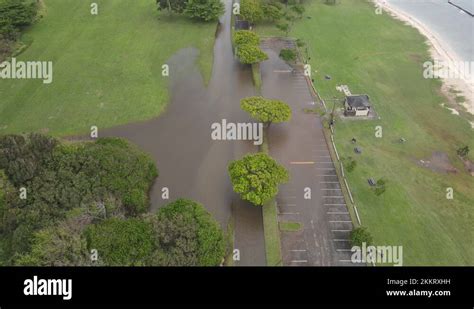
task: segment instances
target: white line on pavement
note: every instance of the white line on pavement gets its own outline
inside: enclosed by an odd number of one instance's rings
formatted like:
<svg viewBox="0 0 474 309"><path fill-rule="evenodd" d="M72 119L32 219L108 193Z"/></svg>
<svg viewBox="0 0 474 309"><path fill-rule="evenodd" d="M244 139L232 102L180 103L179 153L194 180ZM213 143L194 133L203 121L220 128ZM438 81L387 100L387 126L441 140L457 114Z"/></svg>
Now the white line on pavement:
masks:
<svg viewBox="0 0 474 309"><path fill-rule="evenodd" d="M343 215L344 214L350 214L347 212L327 212L327 214L338 215L339 214Z"/></svg>

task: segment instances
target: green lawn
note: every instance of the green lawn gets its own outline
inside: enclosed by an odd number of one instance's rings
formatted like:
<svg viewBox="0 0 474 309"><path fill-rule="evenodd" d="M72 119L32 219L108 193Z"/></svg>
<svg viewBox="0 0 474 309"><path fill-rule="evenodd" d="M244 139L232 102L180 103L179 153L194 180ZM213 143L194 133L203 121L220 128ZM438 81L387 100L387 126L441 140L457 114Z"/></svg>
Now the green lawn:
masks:
<svg viewBox="0 0 474 309"><path fill-rule="evenodd" d="M474 207L474 180L464 169L461 161L456 157L456 150L460 145L467 144L474 150L474 134L468 122L439 106L445 101L439 93L441 82L422 78L422 63L430 58L424 38L414 29L406 26L386 15L376 15L373 5L365 1L343 1L337 6L324 5L321 1L313 1L306 6L307 10L304 19L297 23L290 35L305 41L308 45L316 86L323 98L343 97L335 88L337 84L347 84L353 93L368 93L381 119L372 121L337 121L335 137L340 157L352 156L357 158L357 168L347 176L363 223L373 235L377 245L403 245L404 265L474 265L473 223ZM421 159L429 159L434 151L441 151L448 154L452 164L460 171L456 174L441 174L419 166L416 162ZM387 181L387 191L378 198L369 187L366 179L370 177L377 179L384 177ZM283 35L273 26L261 26L256 29L262 35ZM350 140L354 136L363 150L362 155L355 155ZM454 188L454 200L446 200L446 187ZM375 128L379 124L383 129L383 138L375 138ZM397 143L401 136L407 140L406 144ZM325 74L333 77L329 81L324 79ZM472 151L469 159L474 159Z"/></svg>
<svg viewBox="0 0 474 309"><path fill-rule="evenodd" d="M273 198L272 200L264 204L262 209L263 214L264 234L265 242L266 258L267 266L279 266L282 264L281 247L280 234L278 224L278 218L276 201Z"/></svg>
<svg viewBox="0 0 474 309"><path fill-rule="evenodd" d="M279 227L281 231L288 232L296 232L301 230L302 228L302 224L298 222L279 222Z"/></svg>
<svg viewBox="0 0 474 309"><path fill-rule="evenodd" d="M28 30L21 40L32 44L16 59L26 61L54 61L54 79L52 84L44 85L41 80L0 80L0 133L7 133L39 130L56 135L74 134L88 132L91 126L108 127L133 121L148 119L160 114L168 102L167 79L161 76L161 67L179 49L192 46L201 50L199 65L207 81L210 77L213 59L212 53L216 24L193 22L183 17L168 17L166 13L158 13L154 0L98 0L99 14L95 16L90 15L90 2L73 0L45 0L44 18Z"/></svg>

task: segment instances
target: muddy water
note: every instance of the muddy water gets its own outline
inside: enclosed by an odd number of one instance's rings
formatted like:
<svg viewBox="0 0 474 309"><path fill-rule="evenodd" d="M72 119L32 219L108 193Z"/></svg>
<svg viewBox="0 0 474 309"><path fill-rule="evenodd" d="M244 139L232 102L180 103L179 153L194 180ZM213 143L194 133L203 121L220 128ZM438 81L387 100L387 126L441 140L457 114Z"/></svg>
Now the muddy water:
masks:
<svg viewBox="0 0 474 309"><path fill-rule="evenodd" d="M128 139L150 154L156 161L159 171L159 176L152 189L150 196L153 211L177 198L189 198L202 203L225 228L232 213L232 202L234 201L234 216L236 220L236 240L243 249L248 244L254 244L253 248L247 247L248 251L260 252L248 257L246 264L264 264L264 251L261 210L240 201L233 193L227 170L227 163L257 149L252 142L238 141L212 141L211 136L211 124L225 119L229 122L250 122L249 116L240 109L239 103L241 98L254 95L254 88L252 84L250 70L237 62L233 57L230 34L231 0L226 0L226 13L221 18L214 49L214 62L212 75L208 89L204 84L203 79L196 65L198 50L191 48L181 50L168 61L170 68L170 87L171 101L165 112L157 118L146 122L130 124L101 131L101 136L116 136ZM170 189L170 199L165 201L162 197L162 190L165 186ZM241 230L253 231L253 234L241 235ZM141 102L131 102L138 105Z"/></svg>

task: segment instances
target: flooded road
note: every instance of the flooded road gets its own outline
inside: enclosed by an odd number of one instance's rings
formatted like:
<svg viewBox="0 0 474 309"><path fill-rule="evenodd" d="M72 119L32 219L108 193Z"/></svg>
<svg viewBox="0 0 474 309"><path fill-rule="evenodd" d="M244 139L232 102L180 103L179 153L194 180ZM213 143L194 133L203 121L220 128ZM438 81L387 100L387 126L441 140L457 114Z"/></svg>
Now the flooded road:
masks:
<svg viewBox="0 0 474 309"><path fill-rule="evenodd" d="M210 83L207 89L196 63L199 51L193 48L182 49L167 62L170 69L170 91L171 101L164 113L155 119L144 122L125 125L101 131L101 136L114 136L128 139L150 154L156 162L159 170L159 175L150 193L151 211L156 211L159 207L179 198L188 198L202 203L225 229L231 217L235 219L235 247L241 250L241 261L236 265L265 265L265 259L261 208L242 202L233 192L227 169L229 162L257 149L251 141L212 141L211 136L211 123L221 123L224 118L229 122L250 122L249 116L240 109L240 98L255 95L250 69L242 65L234 59L231 42L231 0L225 0L226 12L221 18L214 49L214 64ZM165 187L169 189L169 200L162 199L162 191ZM130 104L140 104L140 102L130 102Z"/></svg>

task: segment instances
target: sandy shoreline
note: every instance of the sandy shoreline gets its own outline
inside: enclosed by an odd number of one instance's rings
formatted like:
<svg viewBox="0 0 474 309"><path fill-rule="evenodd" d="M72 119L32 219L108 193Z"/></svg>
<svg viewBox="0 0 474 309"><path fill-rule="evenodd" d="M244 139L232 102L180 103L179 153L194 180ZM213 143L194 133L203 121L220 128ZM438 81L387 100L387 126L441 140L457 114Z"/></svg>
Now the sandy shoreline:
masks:
<svg viewBox="0 0 474 309"><path fill-rule="evenodd" d="M430 52L433 59L447 63L459 63L460 59L438 36L425 25L417 19L413 17L383 0L372 0L373 3L396 18L417 29L422 35L426 37L430 46ZM458 95L465 96L465 103L455 103L458 105L462 105L466 111L474 115L474 80L471 78L443 78L442 92L449 98L453 99L453 94L449 89L458 91ZM450 65L449 69L456 70L458 69ZM455 108L457 106L450 106ZM474 127L473 123L470 124Z"/></svg>

